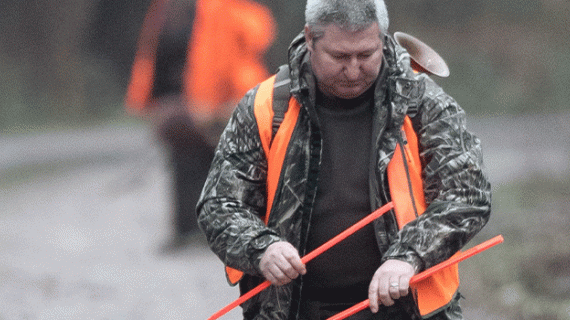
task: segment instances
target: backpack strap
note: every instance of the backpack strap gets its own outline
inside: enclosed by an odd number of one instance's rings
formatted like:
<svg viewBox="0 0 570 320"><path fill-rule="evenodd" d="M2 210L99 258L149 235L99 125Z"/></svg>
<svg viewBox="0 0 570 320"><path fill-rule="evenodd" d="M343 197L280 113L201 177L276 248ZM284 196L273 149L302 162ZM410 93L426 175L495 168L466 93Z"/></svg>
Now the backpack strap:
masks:
<svg viewBox="0 0 570 320"><path fill-rule="evenodd" d="M272 127L272 133L270 146L278 130L285 117L285 113L288 111L290 95L290 87L289 69L288 65L282 65L278 70L273 87L273 105L272 105L274 116L273 114Z"/></svg>

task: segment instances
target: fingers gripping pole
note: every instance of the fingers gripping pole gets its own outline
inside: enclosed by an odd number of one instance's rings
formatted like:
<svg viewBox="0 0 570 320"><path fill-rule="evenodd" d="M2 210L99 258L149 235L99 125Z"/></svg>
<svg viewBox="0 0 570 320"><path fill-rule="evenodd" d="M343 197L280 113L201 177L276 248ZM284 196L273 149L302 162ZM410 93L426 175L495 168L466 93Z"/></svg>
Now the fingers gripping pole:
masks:
<svg viewBox="0 0 570 320"><path fill-rule="evenodd" d="M410 285L419 282L432 275L440 270L449 266L460 262L491 247L504 241L503 235L499 235L461 253L414 276L410 280ZM359 312L369 307L370 301L371 300L367 299L350 308L335 315L326 320L342 320Z"/></svg>
<svg viewBox="0 0 570 320"><path fill-rule="evenodd" d="M350 227L301 258L301 261L305 264L356 232L393 208L392 201L376 210ZM214 320L219 318L233 309L251 298L271 285L270 281L266 281L249 291L211 316L208 320Z"/></svg>

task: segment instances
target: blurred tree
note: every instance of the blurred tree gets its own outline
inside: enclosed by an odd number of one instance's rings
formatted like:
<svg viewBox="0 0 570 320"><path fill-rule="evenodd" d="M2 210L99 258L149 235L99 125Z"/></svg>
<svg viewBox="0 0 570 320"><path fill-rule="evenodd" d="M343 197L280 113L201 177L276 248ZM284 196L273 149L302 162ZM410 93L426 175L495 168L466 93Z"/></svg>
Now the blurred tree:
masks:
<svg viewBox="0 0 570 320"><path fill-rule="evenodd" d="M286 1L266 0L259 0L257 1L269 7L273 13L278 29L277 39L276 40L266 55L266 63L270 72L274 72L280 65L287 63L287 50L291 42L296 35L303 30L304 24L304 13L306 2L306 0L290 0Z"/></svg>
<svg viewBox="0 0 570 320"><path fill-rule="evenodd" d="M100 63L104 63L114 70L113 74L121 87L126 87L135 53L137 38L146 12L151 0L97 0L95 7L84 36L84 47L85 53L89 55L91 59L96 59Z"/></svg>
<svg viewBox="0 0 570 320"><path fill-rule="evenodd" d="M113 116L122 111L122 100L134 54L136 41L149 0L1 0L0 5L0 93L0 128L18 124L41 124L50 119L68 124L88 119ZM566 85L570 71L570 55L567 51L570 41L566 34L570 24L570 1L550 0L475 0L466 2L446 0L412 0L400 1L386 0L391 20L390 32L403 31L416 36L432 46L450 63L451 77L437 80L472 113L511 113L565 110L569 93ZM272 9L279 29L276 41L266 56L266 63L270 71L287 62L287 48L294 36L303 29L305 0L257 0Z"/></svg>
<svg viewBox="0 0 570 320"><path fill-rule="evenodd" d="M62 122L67 122L81 117L85 86L85 76L82 70L81 56L79 48L80 39L91 7L91 2L86 0L63 0L56 2L49 0L18 1L13 0L2 2L6 9L2 27L5 38L2 47L4 55L3 63L9 66L13 73L8 75L10 91L14 96L7 108L18 108L17 112L6 110L7 118L3 121L3 125L14 125L18 123L42 123L47 119L56 119Z"/></svg>
<svg viewBox="0 0 570 320"><path fill-rule="evenodd" d="M94 2L90 18L85 28L81 44L86 71L89 75L87 86L84 110L87 115L96 118L105 118L117 114L122 114L123 110L122 103L135 53L137 38L148 6L151 0L98 0Z"/></svg>

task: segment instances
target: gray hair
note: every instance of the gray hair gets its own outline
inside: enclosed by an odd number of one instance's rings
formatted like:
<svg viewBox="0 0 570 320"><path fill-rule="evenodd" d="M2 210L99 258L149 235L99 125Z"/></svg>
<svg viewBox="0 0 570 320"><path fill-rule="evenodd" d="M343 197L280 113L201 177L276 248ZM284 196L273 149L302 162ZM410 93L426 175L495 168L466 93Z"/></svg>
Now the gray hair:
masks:
<svg viewBox="0 0 570 320"><path fill-rule="evenodd" d="M306 24L310 27L323 26L333 23L343 27L358 30L363 29L373 23L377 22L382 33L387 34L389 23L387 8L383 0L307 0L305 15Z"/></svg>

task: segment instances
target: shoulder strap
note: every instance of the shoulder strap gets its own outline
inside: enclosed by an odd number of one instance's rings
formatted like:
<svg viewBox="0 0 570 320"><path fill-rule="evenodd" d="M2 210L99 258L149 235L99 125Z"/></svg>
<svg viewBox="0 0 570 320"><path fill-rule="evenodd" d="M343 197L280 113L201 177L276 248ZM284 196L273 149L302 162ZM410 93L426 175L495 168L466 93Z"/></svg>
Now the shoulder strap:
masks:
<svg viewBox="0 0 570 320"><path fill-rule="evenodd" d="M273 105L272 105L274 113L272 123L272 135L271 140L272 142L280 126L284 119L285 114L288 110L290 95L290 86L289 69L288 65L284 65L279 68L276 76L273 88Z"/></svg>

